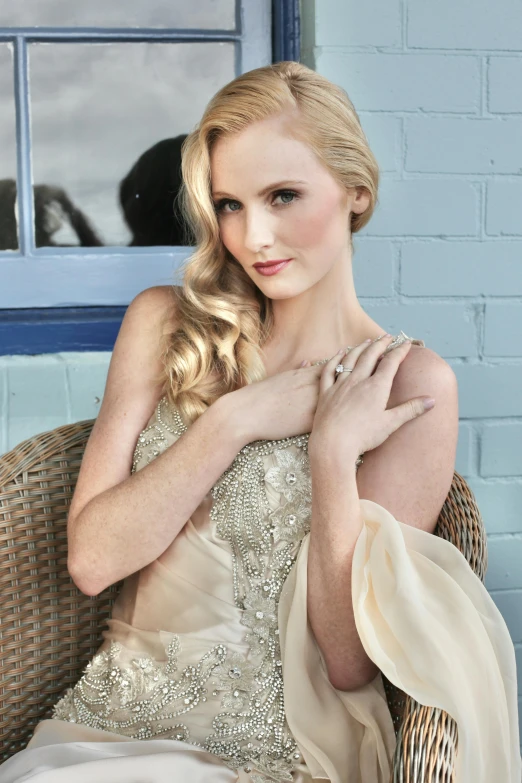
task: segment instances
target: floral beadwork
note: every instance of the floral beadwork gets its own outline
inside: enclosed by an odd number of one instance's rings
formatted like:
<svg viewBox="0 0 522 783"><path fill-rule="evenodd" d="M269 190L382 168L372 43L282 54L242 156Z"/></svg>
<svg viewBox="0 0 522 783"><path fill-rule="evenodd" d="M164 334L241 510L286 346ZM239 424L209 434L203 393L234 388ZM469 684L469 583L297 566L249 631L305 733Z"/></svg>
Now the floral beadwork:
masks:
<svg viewBox="0 0 522 783"><path fill-rule="evenodd" d="M240 710L247 706L252 692L257 685L256 680L257 666L253 663L248 661L240 653L231 653L225 662L214 669L212 681L216 688L212 695L221 695L221 705L227 709Z"/></svg>
<svg viewBox="0 0 522 783"><path fill-rule="evenodd" d="M311 505L311 501L303 497L298 497L292 501L281 506L272 512L270 516L270 521L273 538L276 543L282 540L286 541L291 544L299 542L310 529Z"/></svg>
<svg viewBox="0 0 522 783"><path fill-rule="evenodd" d="M276 450L274 454L278 464L268 470L265 476L265 480L274 487L277 492L281 493L286 500L291 501L300 496L311 501L311 480L308 456L303 450L295 452L290 449Z"/></svg>
<svg viewBox="0 0 522 783"><path fill-rule="evenodd" d="M241 622L250 629L255 638L268 639L271 633L273 633L277 627L277 607L274 599L266 597L258 591L254 590L250 590L246 595L243 602L245 610Z"/></svg>
<svg viewBox="0 0 522 783"><path fill-rule="evenodd" d="M310 472L307 451L308 434L277 441L257 441L244 447L211 491L214 501L210 514L218 535L230 544L233 556L233 583L235 604L243 610L241 622L248 630L246 640L250 647L248 677L251 686L249 694L242 694L240 688L232 688L224 675L219 679L220 686L240 699L243 706L239 711L220 713L213 723L215 734L207 738L206 744L209 749L236 765L253 771L259 781L292 781L292 770L302 757L287 723L284 707L282 663L279 644L278 603L283 585L296 559L303 538L310 527ZM281 507L271 510L265 490L268 483L280 494L287 514L281 513ZM263 456L273 453L277 464L265 470ZM283 533L284 526L293 532L291 536ZM236 668L244 675L238 659Z"/></svg>
<svg viewBox="0 0 522 783"><path fill-rule="evenodd" d="M216 645L195 665L188 666L176 676L180 641L178 636L174 636L168 646L166 663L161 663L148 656L134 658L127 664L121 666L119 661L122 651L122 645L112 640L108 650L97 653L87 665L81 679L54 705L52 718L78 723L138 739L147 739L160 736L189 741L189 730L184 724L172 723L173 719L194 709L200 701L206 701L208 689L205 687L213 671L225 660L227 649L223 644Z"/></svg>
<svg viewBox="0 0 522 783"><path fill-rule="evenodd" d="M187 428L178 411L169 406L167 397L163 396L156 407L153 422L140 433L133 456L131 473L135 473L144 456L148 465L167 448L172 439L169 434L179 437Z"/></svg>

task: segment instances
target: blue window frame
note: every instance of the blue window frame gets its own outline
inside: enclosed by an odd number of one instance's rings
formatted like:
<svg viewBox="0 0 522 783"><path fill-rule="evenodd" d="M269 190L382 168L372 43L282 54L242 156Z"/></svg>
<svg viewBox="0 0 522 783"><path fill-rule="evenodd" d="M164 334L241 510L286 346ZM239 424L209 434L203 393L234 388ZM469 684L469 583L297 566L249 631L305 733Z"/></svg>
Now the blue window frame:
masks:
<svg viewBox="0 0 522 783"><path fill-rule="evenodd" d="M16 114L18 215L18 251L0 251L0 354L33 354L75 350L112 350L126 308L133 297L146 287L172 282L180 263L188 256L190 248L181 246L139 247L35 247L28 65L28 47L33 43L117 43L132 42L165 43L228 42L234 45L236 74L272 62L290 59L299 60L299 0L236 0L235 28L230 30L74 28L0 28L0 43L9 42L13 48L14 86Z"/></svg>

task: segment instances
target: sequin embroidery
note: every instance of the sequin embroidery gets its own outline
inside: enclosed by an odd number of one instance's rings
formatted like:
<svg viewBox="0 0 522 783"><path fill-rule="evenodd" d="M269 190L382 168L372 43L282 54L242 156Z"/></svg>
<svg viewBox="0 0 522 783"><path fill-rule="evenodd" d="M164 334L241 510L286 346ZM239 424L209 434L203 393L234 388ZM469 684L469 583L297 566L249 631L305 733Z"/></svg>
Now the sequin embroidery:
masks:
<svg viewBox="0 0 522 783"><path fill-rule="evenodd" d="M170 406L165 395L159 402L156 408L154 421L139 434L133 457L131 473L135 473L138 465L145 453L146 456L146 464L149 464L167 448L169 444L168 432L180 436L187 428L178 411Z"/></svg>
<svg viewBox="0 0 522 783"><path fill-rule="evenodd" d="M111 640L109 649L96 654L87 665L83 677L54 705L52 718L78 723L138 739L147 739L161 736L190 742L190 730L182 723L172 723L173 719L194 709L200 701L206 701L208 690L205 686L212 672L225 660L227 649L223 644L216 645L195 665L187 666L177 677L177 659L180 649L179 637L175 635L168 646L166 663L161 663L148 656L133 659L125 666L119 664L122 647L120 643Z"/></svg>

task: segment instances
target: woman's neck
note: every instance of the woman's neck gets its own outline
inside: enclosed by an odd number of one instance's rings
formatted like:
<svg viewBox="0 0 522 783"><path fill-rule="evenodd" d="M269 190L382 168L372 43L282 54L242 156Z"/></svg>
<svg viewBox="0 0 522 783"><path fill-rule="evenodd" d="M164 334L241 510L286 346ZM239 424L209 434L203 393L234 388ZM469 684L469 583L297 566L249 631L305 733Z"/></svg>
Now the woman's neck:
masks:
<svg viewBox="0 0 522 783"><path fill-rule="evenodd" d="M349 339L337 339L334 343L334 337L324 341L315 340L309 346L305 344L291 351L288 350L288 345L283 341L276 341L272 340L263 348L267 377L292 369L297 369L304 360L309 360L311 364L323 362L334 356L341 347L347 348L358 345L368 338L375 339L387 331L369 318L366 322L345 336Z"/></svg>

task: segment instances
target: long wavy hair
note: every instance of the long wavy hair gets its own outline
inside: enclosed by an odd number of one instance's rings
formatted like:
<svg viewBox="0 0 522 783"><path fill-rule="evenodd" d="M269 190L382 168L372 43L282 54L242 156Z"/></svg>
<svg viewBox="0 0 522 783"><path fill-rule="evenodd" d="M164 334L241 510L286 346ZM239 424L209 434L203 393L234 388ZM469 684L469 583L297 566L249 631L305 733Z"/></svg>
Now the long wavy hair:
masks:
<svg viewBox="0 0 522 783"><path fill-rule="evenodd" d="M307 143L336 180L347 188L364 187L370 196L369 207L361 214L352 214L346 231L357 232L369 221L377 201L379 171L354 107L345 91L305 65L292 61L283 61L244 73L220 89L209 102L201 119L182 145L182 183L177 202L196 240L196 248L182 266L182 285L174 287L176 315L163 337L162 357L164 392L186 423L192 423L220 396L266 377L261 348L270 335L273 327L273 301L263 294L221 242L217 217L211 196L210 152L217 140L226 135L238 133L254 122L291 111L297 119L295 135Z"/></svg>

